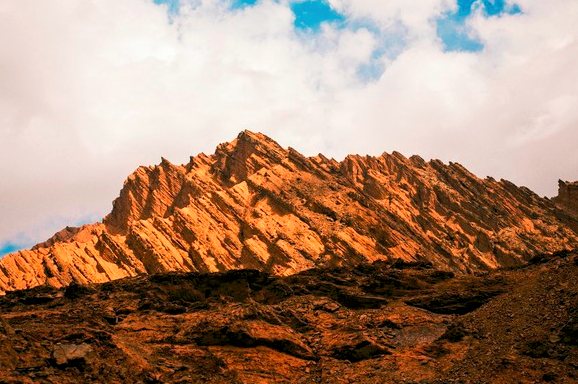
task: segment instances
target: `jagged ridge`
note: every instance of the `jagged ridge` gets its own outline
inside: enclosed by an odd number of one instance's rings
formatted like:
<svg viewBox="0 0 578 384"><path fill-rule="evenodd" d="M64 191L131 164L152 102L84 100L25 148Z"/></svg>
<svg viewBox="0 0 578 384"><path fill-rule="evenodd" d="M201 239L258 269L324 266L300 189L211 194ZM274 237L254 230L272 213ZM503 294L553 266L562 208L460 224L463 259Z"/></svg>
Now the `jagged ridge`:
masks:
<svg viewBox="0 0 578 384"><path fill-rule="evenodd" d="M65 229L46 242L28 251L19 251L0 260L0 290L13 290L46 284L57 287L78 283L102 282L139 274L178 271L212 272L250 267L278 275L287 275L318 266L336 266L383 259L427 260L437 267L458 272L467 272L521 264L535 254L578 247L578 220L548 200L504 180L480 179L457 163L445 164L438 160L426 162L418 156L407 158L396 152L375 157L352 155L339 162L320 155L307 158L291 148L285 149L263 134L242 131L235 141L219 145L214 155L199 154L186 165L174 165L164 158L158 166L138 168L127 180L109 215L100 223Z"/></svg>

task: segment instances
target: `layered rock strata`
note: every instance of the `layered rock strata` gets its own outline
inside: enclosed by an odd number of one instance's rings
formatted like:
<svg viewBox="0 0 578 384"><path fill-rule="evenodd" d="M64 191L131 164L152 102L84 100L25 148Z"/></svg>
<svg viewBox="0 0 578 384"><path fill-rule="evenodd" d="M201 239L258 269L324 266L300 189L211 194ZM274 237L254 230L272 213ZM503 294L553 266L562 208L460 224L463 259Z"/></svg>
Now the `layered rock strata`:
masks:
<svg viewBox="0 0 578 384"><path fill-rule="evenodd" d="M8 255L0 261L0 290L16 290L42 285L61 287L73 283L104 282L135 275L176 271L212 272L246 268L256 269L276 275L288 275L319 266L337 266L396 259L409 261L426 260L439 268L456 272L471 272L521 264L536 254L578 247L578 219L563 212L555 203L504 180L480 179L459 164L434 160L427 162L418 156L407 158L396 152L375 157L352 155L340 162L323 156L305 157L292 148L285 149L263 134L244 131L232 142L219 145L213 155L198 154L186 165L175 165L164 159L156 166L138 168L126 181L110 213L102 222L63 230L47 241L27 250Z"/></svg>

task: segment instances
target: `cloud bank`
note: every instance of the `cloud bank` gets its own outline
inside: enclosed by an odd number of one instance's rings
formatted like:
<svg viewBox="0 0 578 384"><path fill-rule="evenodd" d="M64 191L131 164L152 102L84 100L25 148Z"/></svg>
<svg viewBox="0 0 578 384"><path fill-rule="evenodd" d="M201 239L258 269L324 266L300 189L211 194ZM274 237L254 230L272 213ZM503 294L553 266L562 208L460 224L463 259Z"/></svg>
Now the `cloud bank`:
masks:
<svg viewBox="0 0 578 384"><path fill-rule="evenodd" d="M317 23L316 28L296 27L295 2L266 0L238 2L218 0L195 0L157 4L150 0L105 1L101 0L40 2L32 0L11 0L0 3L0 253L41 241L65 225L98 220L109 211L125 177L139 165L158 163L161 155L179 164L201 151L212 152L217 143L231 140L243 128L262 132L309 155L321 152L339 159L348 153L377 154L388 150L460 162L480 176L490 175L524 185L543 195L555 195L557 178L578 180L578 23L578 3L573 0L519 0L516 13L506 11L515 5L503 3L504 12L489 12L486 2L469 0L466 14L455 20L456 36L477 44L448 47L447 36L440 35L440 23L462 12L464 6L448 0L410 2L403 0L331 0L324 5L332 10L332 21Z"/></svg>

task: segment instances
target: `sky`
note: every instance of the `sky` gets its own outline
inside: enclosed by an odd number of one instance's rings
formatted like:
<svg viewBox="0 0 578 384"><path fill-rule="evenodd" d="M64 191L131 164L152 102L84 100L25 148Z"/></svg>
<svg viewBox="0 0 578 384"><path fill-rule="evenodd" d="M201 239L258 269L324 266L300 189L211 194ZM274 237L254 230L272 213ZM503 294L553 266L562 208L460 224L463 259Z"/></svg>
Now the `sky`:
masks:
<svg viewBox="0 0 578 384"><path fill-rule="evenodd" d="M213 152L218 143L233 140L242 129L264 132L286 147L290 145L306 155L321 153L339 160L349 153L378 155L386 151L459 162L481 177L504 178L549 197L557 193L557 179L578 180L578 8L577 0L456 0L127 0L119 1L97 0L0 0L0 255L27 248L63 228L101 220L110 209L126 177L140 165L158 164L162 155L175 163L187 163L190 155Z"/></svg>

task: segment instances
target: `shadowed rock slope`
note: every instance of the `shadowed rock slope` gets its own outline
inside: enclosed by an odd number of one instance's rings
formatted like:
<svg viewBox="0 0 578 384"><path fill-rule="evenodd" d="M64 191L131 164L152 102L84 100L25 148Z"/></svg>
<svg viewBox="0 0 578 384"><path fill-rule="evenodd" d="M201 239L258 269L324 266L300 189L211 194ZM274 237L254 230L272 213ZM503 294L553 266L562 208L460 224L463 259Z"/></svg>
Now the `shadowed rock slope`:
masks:
<svg viewBox="0 0 578 384"><path fill-rule="evenodd" d="M41 287L9 293L0 299L0 383L218 383L223 384L312 383L340 384L411 383L415 384L480 383L576 383L578 378L578 256L572 252L562 252L556 255L536 257L527 266L481 273L455 275L451 272L437 270L427 263L377 262L355 266L316 269L281 278L253 270L231 271L213 274L175 273L129 278L97 285L72 285L64 289Z"/></svg>
<svg viewBox="0 0 578 384"><path fill-rule="evenodd" d="M559 180L559 188L558 195L552 199L557 204L564 210L568 212L578 218L578 181L570 182Z"/></svg>
<svg viewBox="0 0 578 384"><path fill-rule="evenodd" d="M456 272L468 272L518 265L534 255L578 246L578 220L561 207L523 187L519 188L506 180L480 179L456 163L445 164L438 160L426 161L417 156L407 158L396 152L379 156L347 156L341 163L323 156L305 157L291 148L285 149L263 134L244 131L232 142L219 145L213 155L199 154L184 165L174 165L165 159L157 166L138 168L126 181L108 216L100 223L65 229L32 249L11 254L0 260L0 289L5 291L45 285L60 287L73 283L103 282L146 273L177 271L213 272L245 268L257 269L274 275L288 275L319 266L336 266L400 258L407 261L426 260L439 268Z"/></svg>

